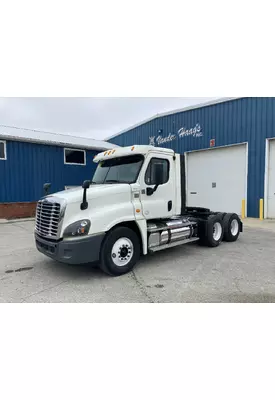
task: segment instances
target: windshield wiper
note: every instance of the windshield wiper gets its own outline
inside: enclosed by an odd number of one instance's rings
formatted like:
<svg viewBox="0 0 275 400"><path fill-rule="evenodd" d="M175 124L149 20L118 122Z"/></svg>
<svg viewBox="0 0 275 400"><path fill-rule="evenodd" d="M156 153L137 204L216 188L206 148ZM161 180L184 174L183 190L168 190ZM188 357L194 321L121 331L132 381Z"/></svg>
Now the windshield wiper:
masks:
<svg viewBox="0 0 275 400"><path fill-rule="evenodd" d="M116 180L105 180L104 183L122 183L120 181Z"/></svg>
<svg viewBox="0 0 275 400"><path fill-rule="evenodd" d="M120 180L110 180L112 179L104 181L104 183L112 183L125 184L129 184L129 182Z"/></svg>

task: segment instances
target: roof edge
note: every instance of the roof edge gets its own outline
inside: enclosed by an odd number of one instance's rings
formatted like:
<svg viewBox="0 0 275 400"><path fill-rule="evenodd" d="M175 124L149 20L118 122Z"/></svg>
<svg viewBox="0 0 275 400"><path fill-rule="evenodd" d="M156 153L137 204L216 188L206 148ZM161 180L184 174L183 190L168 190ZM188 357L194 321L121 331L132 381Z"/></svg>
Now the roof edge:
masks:
<svg viewBox="0 0 275 400"><path fill-rule="evenodd" d="M145 124L158 118L179 113L209 106L231 101L237 100L242 98L244 97L225 97L223 98L214 100L203 103L198 103L200 104L185 107L181 109L172 110L167 112L156 114L153 116L142 121L127 128L123 130L118 133L104 139L107 141L116 137L120 136L120 135L140 126Z"/></svg>
<svg viewBox="0 0 275 400"><path fill-rule="evenodd" d="M30 143L48 145L52 146L65 147L74 148L78 149L95 150L105 151L111 149L111 147L107 145L113 145L110 143L106 142L107 146L105 147L99 145L99 146L76 144L71 143L54 141L48 140L38 139L25 137L21 137L10 135L0 133L0 140L11 141L25 142ZM115 144L114 147L118 147ZM96 143L96 139L91 139L95 140ZM100 141L101 143L104 141Z"/></svg>

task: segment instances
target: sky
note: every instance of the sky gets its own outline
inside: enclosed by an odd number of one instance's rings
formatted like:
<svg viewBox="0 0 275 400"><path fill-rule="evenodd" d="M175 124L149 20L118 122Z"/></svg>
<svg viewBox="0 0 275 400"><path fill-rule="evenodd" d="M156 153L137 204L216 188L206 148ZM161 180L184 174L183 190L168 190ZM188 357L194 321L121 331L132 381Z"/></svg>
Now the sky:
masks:
<svg viewBox="0 0 275 400"><path fill-rule="evenodd" d="M156 114L210 101L219 98L217 97L141 97L121 98L116 97L64 98L0 98L0 125L16 126L22 128L35 129L58 133L66 133L78 136L82 136L102 140L119 132Z"/></svg>

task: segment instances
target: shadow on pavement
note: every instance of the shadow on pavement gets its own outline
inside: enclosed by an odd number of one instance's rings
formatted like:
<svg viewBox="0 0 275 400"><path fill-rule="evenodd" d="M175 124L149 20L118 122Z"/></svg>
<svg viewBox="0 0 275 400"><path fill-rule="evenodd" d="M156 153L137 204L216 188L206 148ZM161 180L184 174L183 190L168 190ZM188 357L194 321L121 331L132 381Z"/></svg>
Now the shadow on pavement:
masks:
<svg viewBox="0 0 275 400"><path fill-rule="evenodd" d="M49 260L45 266L53 275L60 275L66 279L70 279L85 278L89 279L92 278L96 278L100 279L108 277L108 275L104 274L96 263L83 264L79 265L75 265L59 263L51 260Z"/></svg>

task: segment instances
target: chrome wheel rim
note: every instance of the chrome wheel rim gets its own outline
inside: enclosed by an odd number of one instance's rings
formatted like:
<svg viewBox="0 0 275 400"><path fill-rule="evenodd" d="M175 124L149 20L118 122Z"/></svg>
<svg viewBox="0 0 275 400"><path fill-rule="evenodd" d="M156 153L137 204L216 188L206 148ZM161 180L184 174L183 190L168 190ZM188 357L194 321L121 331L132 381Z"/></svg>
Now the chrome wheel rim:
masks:
<svg viewBox="0 0 275 400"><path fill-rule="evenodd" d="M134 252L133 244L131 240L128 238L123 237L117 240L114 244L112 248L111 256L113 261L116 266L121 267L126 266L131 260L133 256Z"/></svg>
<svg viewBox="0 0 275 400"><path fill-rule="evenodd" d="M235 219L233 219L231 223L230 229L232 236L236 236L238 233L239 229L239 225L237 220Z"/></svg>
<svg viewBox="0 0 275 400"><path fill-rule="evenodd" d="M221 223L217 222L216 222L213 227L213 238L215 241L219 241L222 235L222 227Z"/></svg>

